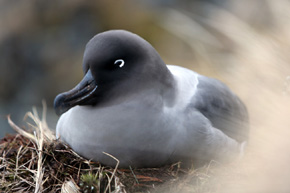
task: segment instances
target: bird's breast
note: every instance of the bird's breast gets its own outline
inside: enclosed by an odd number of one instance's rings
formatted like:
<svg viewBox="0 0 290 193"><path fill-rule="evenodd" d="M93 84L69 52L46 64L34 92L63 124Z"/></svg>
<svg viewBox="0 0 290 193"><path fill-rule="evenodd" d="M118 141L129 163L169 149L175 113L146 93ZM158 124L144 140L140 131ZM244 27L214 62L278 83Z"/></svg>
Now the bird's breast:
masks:
<svg viewBox="0 0 290 193"><path fill-rule="evenodd" d="M77 106L71 109L60 117L57 127L57 134L63 140L72 146L77 143L81 143L95 146L114 145L123 145L133 147L139 144L143 146L150 145L150 141L158 141L166 143L166 140L170 140L175 131L173 126L174 120L170 118L157 108L151 108L144 104L129 103L124 105L101 108L96 108L88 106ZM157 146L156 142L153 146Z"/></svg>

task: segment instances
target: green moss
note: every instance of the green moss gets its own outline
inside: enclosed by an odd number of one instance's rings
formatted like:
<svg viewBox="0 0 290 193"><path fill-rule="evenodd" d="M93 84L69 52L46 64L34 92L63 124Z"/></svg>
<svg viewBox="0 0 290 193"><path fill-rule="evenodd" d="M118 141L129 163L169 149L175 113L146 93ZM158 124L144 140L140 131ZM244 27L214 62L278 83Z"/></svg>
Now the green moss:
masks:
<svg viewBox="0 0 290 193"><path fill-rule="evenodd" d="M82 174L81 177L80 187L84 190L85 193L93 193L98 192L99 189L100 191L100 182L102 178L102 175L99 175L99 173L94 174L90 173L86 173L88 174Z"/></svg>

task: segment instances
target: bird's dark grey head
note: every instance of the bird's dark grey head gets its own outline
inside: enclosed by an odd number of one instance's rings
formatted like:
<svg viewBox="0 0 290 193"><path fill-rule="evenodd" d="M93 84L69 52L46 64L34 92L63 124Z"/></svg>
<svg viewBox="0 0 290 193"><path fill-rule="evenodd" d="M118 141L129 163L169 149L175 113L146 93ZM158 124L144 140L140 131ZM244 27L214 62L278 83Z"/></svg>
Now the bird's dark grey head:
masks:
<svg viewBox="0 0 290 193"><path fill-rule="evenodd" d="M148 87L159 84L166 84L171 74L155 49L146 41L137 35L127 31L121 30L113 30L98 34L91 39L86 46L84 54L83 63L84 78L75 88L67 92L59 94L55 99L54 106L56 111L59 115L65 112L74 106L79 105L94 105L106 99L116 97L111 93L118 92L120 97L124 93L133 92L137 92L137 89L143 87Z"/></svg>

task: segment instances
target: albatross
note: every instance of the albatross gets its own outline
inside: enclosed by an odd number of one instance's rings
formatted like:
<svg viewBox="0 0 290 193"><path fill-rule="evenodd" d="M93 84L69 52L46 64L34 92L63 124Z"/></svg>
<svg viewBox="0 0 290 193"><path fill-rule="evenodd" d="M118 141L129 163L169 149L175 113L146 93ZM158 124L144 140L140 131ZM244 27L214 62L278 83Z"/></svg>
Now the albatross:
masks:
<svg viewBox="0 0 290 193"><path fill-rule="evenodd" d="M156 167L180 161L185 164L193 163L191 161L206 162L213 160L224 161L231 160L242 155L248 139L249 130L247 109L241 100L224 84L218 80L204 76L185 68L173 65L166 65L156 50L145 40L136 34L123 30L111 30L96 35L87 43L84 53L82 66L84 74L83 79L72 89L59 95L55 98L54 105L56 112L60 117L57 124L56 131L57 138L66 143L76 152L85 158L96 161L109 166L115 166L116 161L106 154L112 155L119 160L119 166L125 168L130 167Z"/></svg>

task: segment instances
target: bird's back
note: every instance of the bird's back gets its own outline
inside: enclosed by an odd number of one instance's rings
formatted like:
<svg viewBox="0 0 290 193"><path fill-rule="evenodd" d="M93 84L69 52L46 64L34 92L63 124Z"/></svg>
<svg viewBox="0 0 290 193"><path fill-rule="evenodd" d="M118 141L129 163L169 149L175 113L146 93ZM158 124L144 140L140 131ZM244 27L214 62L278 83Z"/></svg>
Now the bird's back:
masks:
<svg viewBox="0 0 290 193"><path fill-rule="evenodd" d="M243 103L226 85L219 81L215 79L210 78L203 76L199 76L198 80L197 93L193 99L194 105L203 115L209 119L214 127L224 132L225 134L239 142L248 141L249 125L248 114L246 106Z"/></svg>
<svg viewBox="0 0 290 193"><path fill-rule="evenodd" d="M240 142L246 141L248 140L249 126L248 113L246 108L242 101L223 83L215 79L206 77L198 74L190 70L177 66L167 65L174 77L177 85L179 96L176 97L178 101L176 101L176 109L186 110L187 112L194 111L198 111L204 116L211 122L212 126L220 130L230 137Z"/></svg>

